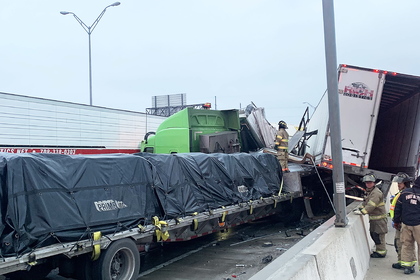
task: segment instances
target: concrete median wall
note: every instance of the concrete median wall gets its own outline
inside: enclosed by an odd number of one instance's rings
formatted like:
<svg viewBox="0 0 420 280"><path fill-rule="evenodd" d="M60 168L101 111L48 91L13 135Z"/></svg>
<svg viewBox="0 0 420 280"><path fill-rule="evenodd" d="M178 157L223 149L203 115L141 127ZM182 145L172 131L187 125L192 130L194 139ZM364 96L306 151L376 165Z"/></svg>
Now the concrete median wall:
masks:
<svg viewBox="0 0 420 280"><path fill-rule="evenodd" d="M347 207L348 226L342 228L334 226L335 217L333 217L308 235L298 243L251 278L251 280L270 279L287 279L300 280L305 279L318 280L347 280L363 280L368 270L371 250L374 244L370 237L369 233L368 216L356 215L351 211L361 203L353 203Z"/></svg>

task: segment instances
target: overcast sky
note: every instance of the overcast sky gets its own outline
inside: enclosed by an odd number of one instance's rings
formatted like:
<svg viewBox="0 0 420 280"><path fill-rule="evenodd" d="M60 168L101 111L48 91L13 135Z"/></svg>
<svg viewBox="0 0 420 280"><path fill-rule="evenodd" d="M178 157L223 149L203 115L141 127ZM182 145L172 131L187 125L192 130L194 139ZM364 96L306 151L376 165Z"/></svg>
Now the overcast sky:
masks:
<svg viewBox="0 0 420 280"><path fill-rule="evenodd" d="M322 0L286 1L281 0L121 0L121 6L109 7L92 34L93 105L144 112L151 105L152 96L170 94L187 93L187 104L210 102L219 109L243 108L252 101L259 107L264 107L268 121L276 123L281 119L297 125L308 103L315 107L326 88ZM4 92L85 104L89 104L88 35L71 15L62 16L59 11L72 11L89 26L93 23L103 9L115 1L95 0L16 0L10 1L0 0L0 92ZM334 1L337 45L337 62L346 64L416 75L420 75L420 0L341 0Z"/></svg>

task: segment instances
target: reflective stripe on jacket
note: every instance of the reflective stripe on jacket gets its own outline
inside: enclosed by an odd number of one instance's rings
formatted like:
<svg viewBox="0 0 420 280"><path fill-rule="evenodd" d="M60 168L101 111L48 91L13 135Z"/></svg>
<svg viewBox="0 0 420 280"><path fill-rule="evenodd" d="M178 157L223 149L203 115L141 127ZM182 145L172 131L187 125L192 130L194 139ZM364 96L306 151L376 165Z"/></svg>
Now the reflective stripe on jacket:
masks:
<svg viewBox="0 0 420 280"><path fill-rule="evenodd" d="M277 133L275 141L275 148L278 150L287 150L288 148L288 144L289 136L287 132L284 128L280 128Z"/></svg>
<svg viewBox="0 0 420 280"><path fill-rule="evenodd" d="M394 218L395 206L396 204L398 199L401 194L401 190L400 192L398 192L392 200L390 207L389 213L392 220L393 216Z"/></svg>

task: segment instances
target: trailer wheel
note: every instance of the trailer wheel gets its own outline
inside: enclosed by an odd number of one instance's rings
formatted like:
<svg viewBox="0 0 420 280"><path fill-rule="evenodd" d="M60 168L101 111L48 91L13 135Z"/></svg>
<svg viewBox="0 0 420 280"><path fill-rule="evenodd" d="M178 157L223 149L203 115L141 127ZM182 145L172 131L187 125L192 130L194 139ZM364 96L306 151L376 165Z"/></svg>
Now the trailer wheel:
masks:
<svg viewBox="0 0 420 280"><path fill-rule="evenodd" d="M99 259L93 263L93 268L92 273L93 279L112 280L135 280L138 276L140 268L140 256L135 243L130 239L126 238L114 242L105 250L101 252L101 255Z"/></svg>

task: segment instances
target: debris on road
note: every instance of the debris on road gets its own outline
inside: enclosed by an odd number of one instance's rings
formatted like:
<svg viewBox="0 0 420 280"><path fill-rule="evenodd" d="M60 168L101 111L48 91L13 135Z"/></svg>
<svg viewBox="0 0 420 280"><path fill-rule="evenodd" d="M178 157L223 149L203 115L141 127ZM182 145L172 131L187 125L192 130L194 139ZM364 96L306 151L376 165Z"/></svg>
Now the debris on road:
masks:
<svg viewBox="0 0 420 280"><path fill-rule="evenodd" d="M266 264L272 261L273 260L273 256L271 255L269 255L267 256L262 259L262 263L265 264Z"/></svg>

